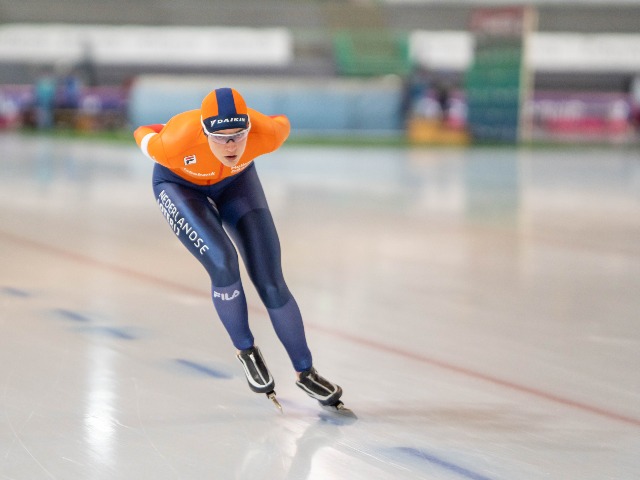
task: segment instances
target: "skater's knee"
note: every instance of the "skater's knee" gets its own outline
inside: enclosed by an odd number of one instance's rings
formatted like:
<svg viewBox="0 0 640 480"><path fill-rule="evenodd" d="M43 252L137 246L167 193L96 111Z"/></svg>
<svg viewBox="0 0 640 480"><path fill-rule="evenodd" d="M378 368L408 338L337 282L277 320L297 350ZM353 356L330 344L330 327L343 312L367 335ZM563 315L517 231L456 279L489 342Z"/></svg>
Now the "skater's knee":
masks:
<svg viewBox="0 0 640 480"><path fill-rule="evenodd" d="M287 286L284 282L266 282L256 286L256 288L262 301L267 308L271 309L278 308L286 304L291 299L291 294Z"/></svg>
<svg viewBox="0 0 640 480"><path fill-rule="evenodd" d="M234 255L219 259L218 261L212 263L207 269L213 285L220 286L228 286L240 280L240 272L237 255Z"/></svg>

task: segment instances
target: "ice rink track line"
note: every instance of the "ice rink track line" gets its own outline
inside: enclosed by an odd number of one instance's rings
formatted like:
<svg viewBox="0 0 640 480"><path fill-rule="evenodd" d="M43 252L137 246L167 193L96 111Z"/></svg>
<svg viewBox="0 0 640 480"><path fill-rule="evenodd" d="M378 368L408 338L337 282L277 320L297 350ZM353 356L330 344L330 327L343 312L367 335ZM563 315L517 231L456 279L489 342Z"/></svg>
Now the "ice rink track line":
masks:
<svg viewBox="0 0 640 480"><path fill-rule="evenodd" d="M549 401L630 425L640 427L640 419L622 414L550 393L531 387L506 380L474 370L459 366L433 358L408 351L403 349L353 335L346 332L322 326L308 322L304 322L309 328L349 342L391 354L484 381ZM8 241L46 253L136 279L199 297L205 296L209 299L210 293L197 288L190 287L131 269L119 266L87 255L71 252L67 250L0 230L0 239ZM250 311L259 314L265 314L264 310L248 304Z"/></svg>
<svg viewBox="0 0 640 480"><path fill-rule="evenodd" d="M433 358L418 354L371 340L361 338L342 331L332 329L314 324L313 329L333 336L377 350L403 357L461 374L473 378L482 380L513 390L567 406L604 417L640 427L640 419L616 413L606 409L594 406L550 393L531 387L495 377L478 371L459 366Z"/></svg>
<svg viewBox="0 0 640 480"><path fill-rule="evenodd" d="M446 460L444 460L424 450L418 449L411 447L397 447L395 450L427 462L471 480L493 480L489 477L485 476Z"/></svg>

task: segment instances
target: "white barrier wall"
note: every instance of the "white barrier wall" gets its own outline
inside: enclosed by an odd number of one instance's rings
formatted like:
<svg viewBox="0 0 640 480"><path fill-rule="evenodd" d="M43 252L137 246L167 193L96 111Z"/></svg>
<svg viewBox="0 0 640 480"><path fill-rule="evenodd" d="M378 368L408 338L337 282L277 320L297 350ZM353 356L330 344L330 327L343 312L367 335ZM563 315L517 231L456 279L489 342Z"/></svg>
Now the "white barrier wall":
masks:
<svg viewBox="0 0 640 480"><path fill-rule="evenodd" d="M560 72L640 72L640 34L592 34L535 32L529 38L528 52L529 64L534 71ZM466 71L473 59L473 39L471 33L458 31L413 31L410 36L410 50L412 58L416 63L435 70Z"/></svg>
<svg viewBox="0 0 640 480"><path fill-rule="evenodd" d="M178 66L265 67L284 67L294 62L294 40L289 28L275 28L143 26L129 25L116 26L57 24L7 24L0 26L0 62L47 63L75 63L88 56L98 64L133 65L169 64ZM563 32L536 32L530 37L529 56L533 70L569 72L573 71L598 72L609 71L640 72L640 34L586 34ZM436 70L465 71L472 61L473 41L471 34L464 31L431 31L417 30L410 33L409 41L411 56L416 63Z"/></svg>
<svg viewBox="0 0 640 480"><path fill-rule="evenodd" d="M88 55L96 64L137 65L163 64L203 66L287 66L293 59L293 39L287 28L196 27L173 27L81 25L55 24L11 24L0 26L0 61L32 63L76 63Z"/></svg>

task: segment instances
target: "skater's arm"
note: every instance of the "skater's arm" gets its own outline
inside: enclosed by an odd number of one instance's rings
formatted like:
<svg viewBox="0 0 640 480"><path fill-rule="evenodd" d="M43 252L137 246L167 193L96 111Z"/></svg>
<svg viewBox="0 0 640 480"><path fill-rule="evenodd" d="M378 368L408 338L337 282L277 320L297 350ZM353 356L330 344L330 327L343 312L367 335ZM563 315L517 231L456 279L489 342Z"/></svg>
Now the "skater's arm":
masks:
<svg viewBox="0 0 640 480"><path fill-rule="evenodd" d="M153 124L138 127L134 132L134 137L139 147L146 156L152 159L156 160L158 154L162 153L162 142L159 134L165 126L162 124Z"/></svg>
<svg viewBox="0 0 640 480"><path fill-rule="evenodd" d="M271 115L269 116L255 110L249 108L249 115L251 123L251 128L255 135L261 138L260 145L260 154L273 152L279 148L285 141L288 137L290 132L290 123L287 117L283 115Z"/></svg>
<svg viewBox="0 0 640 480"><path fill-rule="evenodd" d="M287 117L283 115L275 115L273 116L269 116L269 118L272 122L274 131L274 135L275 143L273 150L278 149L284 142L288 138L290 131L290 123Z"/></svg>

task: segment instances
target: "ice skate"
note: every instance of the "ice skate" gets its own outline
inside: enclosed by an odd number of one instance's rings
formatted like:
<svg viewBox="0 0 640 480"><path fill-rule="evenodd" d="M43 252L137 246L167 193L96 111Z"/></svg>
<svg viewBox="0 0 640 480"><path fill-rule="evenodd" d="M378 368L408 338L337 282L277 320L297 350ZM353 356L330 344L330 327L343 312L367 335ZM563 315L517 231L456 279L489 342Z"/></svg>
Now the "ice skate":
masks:
<svg viewBox="0 0 640 480"><path fill-rule="evenodd" d="M357 417L354 412L350 409L344 406L342 401L338 400L335 404L329 405L321 405L324 410L334 414L340 415L351 418L356 419Z"/></svg>
<svg viewBox="0 0 640 480"><path fill-rule="evenodd" d="M274 391L270 391L272 392L267 392L266 395L274 404L277 409L278 409L280 413L284 413L281 405L277 399L276 396L276 392Z"/></svg>
<svg viewBox="0 0 640 480"><path fill-rule="evenodd" d="M318 401L323 408L332 413L355 417L354 413L349 409L345 407L343 403L339 400L342 395L342 390L340 386L334 384L318 374L313 366L311 369L301 372L300 377L296 384L300 388L312 398Z"/></svg>
<svg viewBox="0 0 640 480"><path fill-rule="evenodd" d="M317 400L323 406L335 404L342 395L342 391L341 387L332 383L318 374L316 370L313 367L308 370L301 372L298 381L296 382L297 386L307 393L311 397Z"/></svg>
<svg viewBox="0 0 640 480"><path fill-rule="evenodd" d="M282 413L282 407L276 397L276 392L274 391L275 383L258 347L255 346L248 349L240 351L237 356L243 367L247 380L249 386L251 390L257 393L264 393Z"/></svg>

